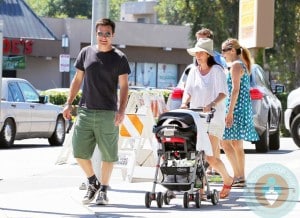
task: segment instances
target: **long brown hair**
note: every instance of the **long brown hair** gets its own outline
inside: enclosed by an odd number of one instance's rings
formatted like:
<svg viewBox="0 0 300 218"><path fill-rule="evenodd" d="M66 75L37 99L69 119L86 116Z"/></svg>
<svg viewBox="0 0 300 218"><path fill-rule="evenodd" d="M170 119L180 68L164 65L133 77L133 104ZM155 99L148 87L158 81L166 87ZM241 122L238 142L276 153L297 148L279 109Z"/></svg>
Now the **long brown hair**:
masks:
<svg viewBox="0 0 300 218"><path fill-rule="evenodd" d="M249 51L246 47L242 47L239 43L237 39L231 38L230 38L223 42L223 45L227 48L234 48L236 51L237 55L241 55L242 59L246 66L246 69L247 67L249 74L251 71L251 55Z"/></svg>

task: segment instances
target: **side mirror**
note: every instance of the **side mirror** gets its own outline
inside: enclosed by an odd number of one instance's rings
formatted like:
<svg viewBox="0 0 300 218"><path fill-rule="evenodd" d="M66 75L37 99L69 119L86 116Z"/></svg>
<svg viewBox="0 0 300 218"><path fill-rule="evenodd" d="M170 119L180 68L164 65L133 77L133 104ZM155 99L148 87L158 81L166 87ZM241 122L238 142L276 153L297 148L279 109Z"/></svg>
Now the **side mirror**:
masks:
<svg viewBox="0 0 300 218"><path fill-rule="evenodd" d="M43 96L39 96L39 103L45 104L49 102L49 100L48 96L47 96L41 95Z"/></svg>

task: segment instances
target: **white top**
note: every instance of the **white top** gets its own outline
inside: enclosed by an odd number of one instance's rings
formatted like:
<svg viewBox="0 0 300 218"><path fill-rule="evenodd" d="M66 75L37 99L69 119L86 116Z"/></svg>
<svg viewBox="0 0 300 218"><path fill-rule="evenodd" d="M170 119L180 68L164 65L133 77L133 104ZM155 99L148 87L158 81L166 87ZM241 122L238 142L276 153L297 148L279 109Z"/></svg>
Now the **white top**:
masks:
<svg viewBox="0 0 300 218"><path fill-rule="evenodd" d="M191 97L190 102L190 108L195 108L204 107L214 101L219 94L219 93L223 93L228 95L228 89L227 85L226 76L224 70L221 66L217 65L213 65L209 72L203 76L200 72L197 66L193 67L190 71L187 80L184 92L184 95L188 93ZM223 101L218 103L215 108L216 110L213 119L211 120L211 124L216 124L221 126L222 128L225 127L225 110L226 112L225 98Z"/></svg>

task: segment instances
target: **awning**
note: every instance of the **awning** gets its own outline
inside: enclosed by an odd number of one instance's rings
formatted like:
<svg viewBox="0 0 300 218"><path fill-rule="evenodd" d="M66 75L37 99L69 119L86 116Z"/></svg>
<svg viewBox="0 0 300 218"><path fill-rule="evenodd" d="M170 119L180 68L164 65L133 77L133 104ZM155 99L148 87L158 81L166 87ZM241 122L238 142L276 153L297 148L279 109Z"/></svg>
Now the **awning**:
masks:
<svg viewBox="0 0 300 218"><path fill-rule="evenodd" d="M3 37L8 38L19 38L34 39L55 40L56 38L54 34L51 31L23 0L0 0L0 20L3 20Z"/></svg>

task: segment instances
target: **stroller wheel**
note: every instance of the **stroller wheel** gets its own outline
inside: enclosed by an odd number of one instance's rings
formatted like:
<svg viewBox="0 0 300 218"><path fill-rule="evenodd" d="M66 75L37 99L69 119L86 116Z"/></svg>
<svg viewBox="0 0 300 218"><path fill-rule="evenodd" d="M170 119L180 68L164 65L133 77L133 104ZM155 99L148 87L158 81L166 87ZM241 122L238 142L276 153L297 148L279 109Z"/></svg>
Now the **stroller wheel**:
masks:
<svg viewBox="0 0 300 218"><path fill-rule="evenodd" d="M150 192L146 192L145 197L145 206L148 208L150 208L152 199L151 198L151 193Z"/></svg>
<svg viewBox="0 0 300 218"><path fill-rule="evenodd" d="M217 190L215 188L211 194L210 199L211 197L211 201L213 205L217 205L219 201L219 194Z"/></svg>
<svg viewBox="0 0 300 218"><path fill-rule="evenodd" d="M197 208L200 208L201 204L201 195L198 191L195 195L195 204Z"/></svg>
<svg viewBox="0 0 300 218"><path fill-rule="evenodd" d="M162 192L158 192L156 197L157 205L160 209L161 208L163 204L163 196Z"/></svg>
<svg viewBox="0 0 300 218"><path fill-rule="evenodd" d="M183 199L183 204L184 208L188 208L189 206L189 193L188 192L184 192Z"/></svg>
<svg viewBox="0 0 300 218"><path fill-rule="evenodd" d="M165 204L168 205L169 205L170 201L170 199L168 195L168 191L164 193L163 198Z"/></svg>

